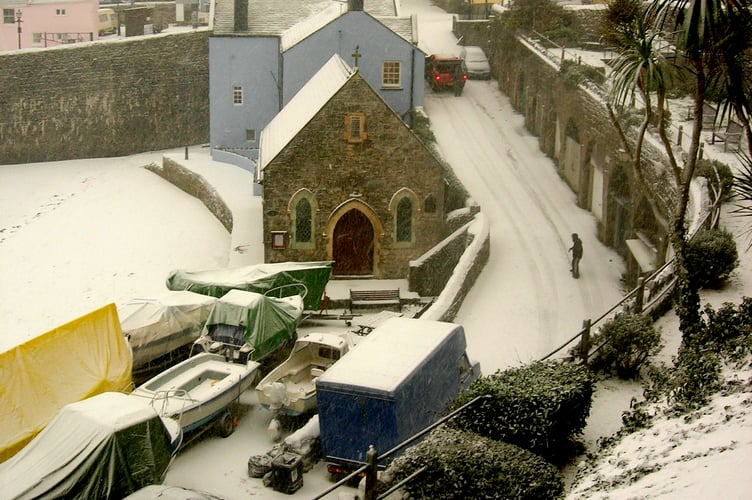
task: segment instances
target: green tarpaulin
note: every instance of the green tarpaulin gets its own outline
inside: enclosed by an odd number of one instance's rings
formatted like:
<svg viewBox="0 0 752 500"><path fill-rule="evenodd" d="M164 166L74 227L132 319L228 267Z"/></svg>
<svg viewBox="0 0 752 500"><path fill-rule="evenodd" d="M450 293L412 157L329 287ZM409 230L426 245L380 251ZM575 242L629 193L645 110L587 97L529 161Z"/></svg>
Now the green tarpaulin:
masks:
<svg viewBox="0 0 752 500"><path fill-rule="evenodd" d="M318 311L325 288L330 278L332 261L318 261L316 262L292 262L261 264L236 268L199 271L176 270L170 273L166 281L167 288L171 290L186 290L219 298L232 289L244 290L277 297L285 297L297 294L304 296L304 309L311 311ZM303 294L300 284L306 288Z"/></svg>

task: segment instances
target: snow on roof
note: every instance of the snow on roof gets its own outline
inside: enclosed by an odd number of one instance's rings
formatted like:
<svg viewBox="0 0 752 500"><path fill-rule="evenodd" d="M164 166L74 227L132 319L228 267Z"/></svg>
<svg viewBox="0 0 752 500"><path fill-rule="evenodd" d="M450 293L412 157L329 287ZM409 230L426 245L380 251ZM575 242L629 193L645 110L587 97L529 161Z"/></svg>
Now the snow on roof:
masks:
<svg viewBox="0 0 752 500"><path fill-rule="evenodd" d="M342 87L354 73L354 72L340 56L335 54L288 103L261 132L259 159L259 168L263 177L263 170L295 136Z"/></svg>
<svg viewBox="0 0 752 500"><path fill-rule="evenodd" d="M341 384L351 386L360 386L391 393L406 378L440 345L460 326L456 324L427 320L398 317L388 319L376 328L347 355L338 361L318 379L322 383Z"/></svg>
<svg viewBox="0 0 752 500"><path fill-rule="evenodd" d="M325 26L347 11L345 4L333 3L323 10L297 23L282 33L280 41L280 51L284 52L296 44Z"/></svg>

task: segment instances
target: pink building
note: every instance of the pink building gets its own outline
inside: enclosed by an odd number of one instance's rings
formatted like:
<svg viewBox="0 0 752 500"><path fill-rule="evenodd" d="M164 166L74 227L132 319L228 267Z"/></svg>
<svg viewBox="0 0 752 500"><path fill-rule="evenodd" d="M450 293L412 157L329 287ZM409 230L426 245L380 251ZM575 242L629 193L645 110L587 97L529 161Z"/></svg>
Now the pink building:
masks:
<svg viewBox="0 0 752 500"><path fill-rule="evenodd" d="M0 51L5 51L34 48L54 47L66 44L98 39L98 0L0 0L0 9L3 17L0 26Z"/></svg>

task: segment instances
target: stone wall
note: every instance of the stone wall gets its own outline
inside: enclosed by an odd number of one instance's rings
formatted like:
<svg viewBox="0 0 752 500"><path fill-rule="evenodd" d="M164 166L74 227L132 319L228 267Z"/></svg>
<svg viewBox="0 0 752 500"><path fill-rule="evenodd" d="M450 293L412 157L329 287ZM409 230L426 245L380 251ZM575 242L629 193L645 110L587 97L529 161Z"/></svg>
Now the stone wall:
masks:
<svg viewBox="0 0 752 500"><path fill-rule="evenodd" d="M233 230L233 216L231 211L214 187L205 180L202 176L166 157L163 157L163 165L161 166L155 164L147 165L146 168L202 202L207 208L223 225L230 235Z"/></svg>
<svg viewBox="0 0 752 500"><path fill-rule="evenodd" d="M0 164L24 163L70 159L118 156L209 142L209 119L208 30L158 35L133 39L87 43L35 51L8 52L0 54L0 159Z"/></svg>
<svg viewBox="0 0 752 500"><path fill-rule="evenodd" d="M488 260L490 255L490 233L488 220L481 211L475 217L474 221L468 225L464 233L468 244L455 264L441 293L423 313L420 317L426 319L453 322L466 296L474 284Z"/></svg>
<svg viewBox="0 0 752 500"><path fill-rule="evenodd" d="M446 238L418 259L410 262L409 273L408 277L411 291L418 293L422 297L434 297L439 295L445 287L451 275L459 260L474 238L467 233L472 222L469 222Z"/></svg>

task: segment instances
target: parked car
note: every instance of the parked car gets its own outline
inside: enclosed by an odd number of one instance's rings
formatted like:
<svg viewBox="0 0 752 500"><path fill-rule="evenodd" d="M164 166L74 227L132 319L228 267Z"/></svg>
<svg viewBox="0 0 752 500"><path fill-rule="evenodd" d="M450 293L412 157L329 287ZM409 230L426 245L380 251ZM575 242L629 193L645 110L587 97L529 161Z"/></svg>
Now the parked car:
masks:
<svg viewBox="0 0 752 500"><path fill-rule="evenodd" d="M460 53L460 57L466 65L468 77L472 79L489 79L491 76L490 64L482 48L477 46L464 46Z"/></svg>
<svg viewBox="0 0 752 500"><path fill-rule="evenodd" d="M456 95L460 95L467 79L467 71L464 63L458 56L448 55L434 54L426 57L425 72L425 77L433 90L438 91L445 89L454 90Z"/></svg>

